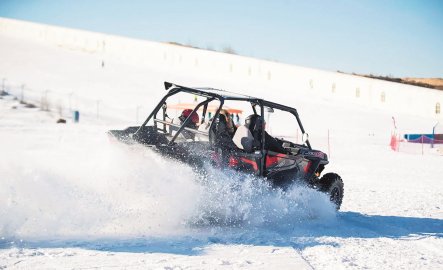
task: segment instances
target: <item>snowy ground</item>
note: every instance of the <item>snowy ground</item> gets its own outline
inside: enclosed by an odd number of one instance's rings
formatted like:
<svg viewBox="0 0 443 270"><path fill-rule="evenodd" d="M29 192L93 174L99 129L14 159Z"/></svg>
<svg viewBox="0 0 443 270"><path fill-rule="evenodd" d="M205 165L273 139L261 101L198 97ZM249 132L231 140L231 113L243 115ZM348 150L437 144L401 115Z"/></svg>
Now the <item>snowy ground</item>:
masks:
<svg viewBox="0 0 443 270"><path fill-rule="evenodd" d="M268 188L267 184L255 179L247 179L234 191L228 189L237 177L214 172L212 188L199 185L190 169L180 164L159 158L148 150L138 147L128 148L108 141L105 131L112 127L122 127L135 123L135 105L151 106L165 93L161 89L163 80L177 81L186 85L221 87L238 91L239 84L248 91L246 80L239 83L210 78L173 74L106 60L105 69L100 67L100 57L79 52L47 47L0 36L0 77L7 77L7 83L19 85L25 83L31 98L37 103L46 88L60 97L76 96L75 105L82 111L80 124L73 124L67 112L67 125L54 123L60 116L56 109L51 112L28 108L9 97L0 98L0 269L82 269L86 268L201 269L436 269L443 267L443 174L442 157L437 154L420 155L391 151L388 147L392 114L353 105L305 96L281 97L277 91L261 92L256 95L297 106L314 147L327 151L327 130L331 135L331 163L326 170L338 172L345 181L345 198L340 212L336 214L328 201L322 194L298 186L286 195ZM435 120L407 115L395 115L402 130L422 130L434 124ZM207 216L215 214L221 220L209 226ZM95 103L99 99L101 103L100 117L96 118Z"/></svg>

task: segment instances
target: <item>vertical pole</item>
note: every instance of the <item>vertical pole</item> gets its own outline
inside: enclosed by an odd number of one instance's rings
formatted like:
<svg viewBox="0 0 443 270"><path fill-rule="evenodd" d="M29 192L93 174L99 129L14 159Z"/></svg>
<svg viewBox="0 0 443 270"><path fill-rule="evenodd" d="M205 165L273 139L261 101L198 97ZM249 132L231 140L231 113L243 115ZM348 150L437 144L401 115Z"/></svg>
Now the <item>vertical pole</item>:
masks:
<svg viewBox="0 0 443 270"><path fill-rule="evenodd" d="M431 144L431 148L434 148L434 144L435 132L435 126L432 130L432 137Z"/></svg>
<svg viewBox="0 0 443 270"><path fill-rule="evenodd" d="M23 104L24 100L24 92L25 84L22 84L21 87L21 100L20 100Z"/></svg>
<svg viewBox="0 0 443 270"><path fill-rule="evenodd" d="M439 123L438 121L433 127L432 135L431 148L434 148L435 132L435 129Z"/></svg>
<svg viewBox="0 0 443 270"><path fill-rule="evenodd" d="M45 111L49 111L49 105L48 94L50 91L51 90L47 89L43 92L41 104L41 109Z"/></svg>

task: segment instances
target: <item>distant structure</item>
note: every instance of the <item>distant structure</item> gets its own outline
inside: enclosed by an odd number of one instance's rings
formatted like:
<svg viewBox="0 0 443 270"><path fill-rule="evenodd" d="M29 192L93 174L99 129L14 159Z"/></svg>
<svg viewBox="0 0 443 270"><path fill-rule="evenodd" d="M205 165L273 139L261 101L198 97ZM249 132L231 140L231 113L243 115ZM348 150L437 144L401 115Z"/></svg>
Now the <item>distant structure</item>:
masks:
<svg viewBox="0 0 443 270"><path fill-rule="evenodd" d="M254 95L255 91L263 91L258 94L266 98L267 92L263 92L264 89L278 96L286 102L296 102L298 95L309 96L313 98L320 98L331 101L340 100L385 111L430 117L443 122L441 107L443 103L443 91L372 78L340 73L319 70L252 58L226 53L191 48L174 44L161 43L109 35L15 20L0 17L0 34L40 43L97 55L101 58L123 61L128 63L162 71L166 74L178 74L191 77L204 76L206 80L223 81L236 81L241 88L232 90L241 91L246 94ZM100 64L104 69L104 59Z"/></svg>

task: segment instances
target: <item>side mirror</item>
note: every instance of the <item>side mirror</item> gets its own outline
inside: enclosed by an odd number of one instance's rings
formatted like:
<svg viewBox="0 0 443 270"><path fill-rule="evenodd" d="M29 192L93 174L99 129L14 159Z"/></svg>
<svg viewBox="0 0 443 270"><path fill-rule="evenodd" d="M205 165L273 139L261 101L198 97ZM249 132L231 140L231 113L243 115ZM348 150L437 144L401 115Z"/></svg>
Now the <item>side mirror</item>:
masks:
<svg viewBox="0 0 443 270"><path fill-rule="evenodd" d="M303 133L302 136L302 143L305 144L306 144L307 140L308 142L309 137L308 133Z"/></svg>

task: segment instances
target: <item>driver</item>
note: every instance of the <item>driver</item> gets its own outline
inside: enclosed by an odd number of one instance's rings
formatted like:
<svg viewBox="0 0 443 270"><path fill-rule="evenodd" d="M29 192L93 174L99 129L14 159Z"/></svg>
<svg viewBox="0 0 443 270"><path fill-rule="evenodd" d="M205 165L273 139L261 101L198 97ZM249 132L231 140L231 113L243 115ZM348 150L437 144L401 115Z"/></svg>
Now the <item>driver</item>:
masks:
<svg viewBox="0 0 443 270"><path fill-rule="evenodd" d="M249 129L255 140L261 141L261 138L259 138L259 131L262 130L265 134L265 144L264 146L265 150L268 150L280 153L286 153L287 151L283 148L282 143L281 141L273 137L266 132L265 127L265 122L262 123L264 124L260 127L255 126L259 120L260 116L256 114L253 114L248 116L245 120L245 126Z"/></svg>

